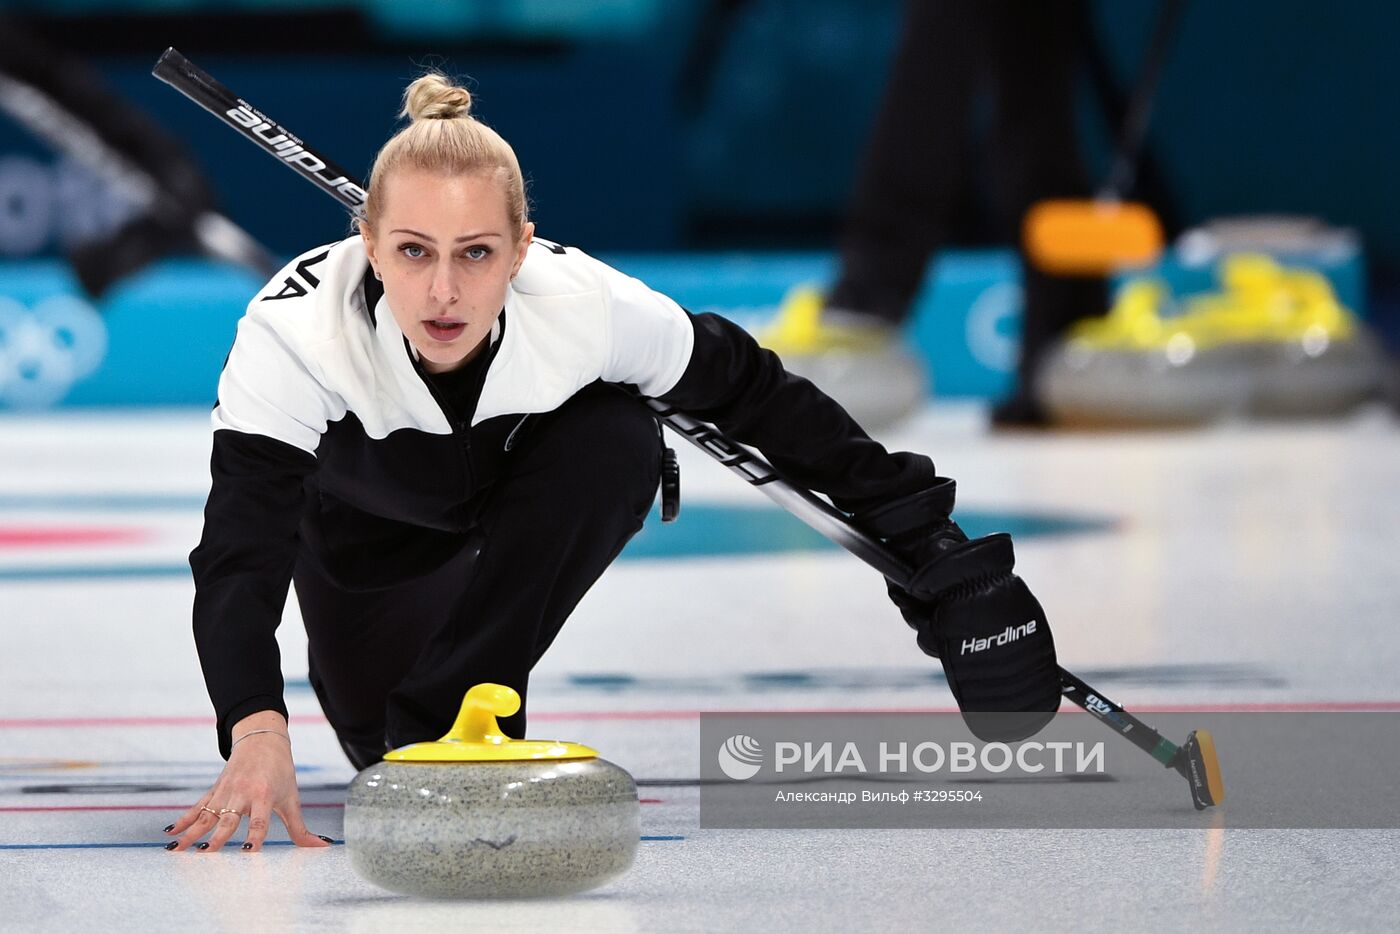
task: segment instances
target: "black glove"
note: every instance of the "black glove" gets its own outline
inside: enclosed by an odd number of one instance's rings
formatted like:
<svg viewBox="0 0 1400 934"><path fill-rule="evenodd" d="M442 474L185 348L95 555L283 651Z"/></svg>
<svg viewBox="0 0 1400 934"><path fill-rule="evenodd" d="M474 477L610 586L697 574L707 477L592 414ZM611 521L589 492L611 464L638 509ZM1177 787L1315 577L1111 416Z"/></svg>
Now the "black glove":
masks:
<svg viewBox="0 0 1400 934"><path fill-rule="evenodd" d="M857 515L856 524L884 541L914 568L907 589L887 580L890 597L918 636L920 649L941 661L950 687L971 731L983 740L1009 742L1028 738L1046 725L1058 709L1061 693L1053 638L1043 610L1022 580L1014 574L1014 554L1009 534L999 533L970 541L951 517L955 496L955 482L941 477L930 488Z"/></svg>

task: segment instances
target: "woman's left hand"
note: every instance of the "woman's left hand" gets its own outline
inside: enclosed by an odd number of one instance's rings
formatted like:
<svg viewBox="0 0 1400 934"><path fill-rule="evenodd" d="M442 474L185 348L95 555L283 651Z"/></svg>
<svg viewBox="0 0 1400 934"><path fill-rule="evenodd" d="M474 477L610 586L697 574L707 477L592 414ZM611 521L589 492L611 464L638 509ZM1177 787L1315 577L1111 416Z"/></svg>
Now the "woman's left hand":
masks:
<svg viewBox="0 0 1400 934"><path fill-rule="evenodd" d="M165 832L179 838L166 848L179 851L187 850L206 834L210 834L208 841L197 845L199 851L216 851L222 848L239 828L244 816L248 817L248 835L242 847L246 851L256 851L261 848L269 828L271 814L275 813L284 823L294 845L309 847L325 847L331 844L330 838L310 833L302 817L295 771L285 720L276 712L264 711L244 719L234 728L234 735L244 737L236 743L219 778L211 789Z"/></svg>

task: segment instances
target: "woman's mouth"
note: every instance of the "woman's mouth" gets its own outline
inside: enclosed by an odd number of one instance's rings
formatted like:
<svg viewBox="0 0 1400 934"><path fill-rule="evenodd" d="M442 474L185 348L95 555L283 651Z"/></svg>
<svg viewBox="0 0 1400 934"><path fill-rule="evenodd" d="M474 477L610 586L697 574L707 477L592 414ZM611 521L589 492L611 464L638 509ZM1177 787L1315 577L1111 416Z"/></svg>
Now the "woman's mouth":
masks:
<svg viewBox="0 0 1400 934"><path fill-rule="evenodd" d="M440 319L431 319L424 322L426 332L436 340L446 342L456 339L463 331L465 327L465 322L456 319L442 318Z"/></svg>

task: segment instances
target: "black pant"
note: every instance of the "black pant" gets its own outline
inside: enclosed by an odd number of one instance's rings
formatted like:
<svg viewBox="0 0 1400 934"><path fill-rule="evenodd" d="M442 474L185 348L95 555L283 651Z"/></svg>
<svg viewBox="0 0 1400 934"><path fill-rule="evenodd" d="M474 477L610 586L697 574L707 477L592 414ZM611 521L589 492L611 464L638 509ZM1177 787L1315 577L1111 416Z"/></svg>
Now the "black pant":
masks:
<svg viewBox="0 0 1400 934"><path fill-rule="evenodd" d="M427 576L378 591L352 592L338 586L311 560L299 561L293 580L309 639L310 681L332 726L356 768L375 762L387 748L439 738L450 728L468 688L485 680L511 686L523 696L521 712L500 722L507 736L524 737L528 676L578 602L639 529L650 508L659 480L661 444L656 421L644 407L613 388L597 384L580 392L558 409L532 420L528 435L513 448L510 466L491 490L477 527L454 558Z"/></svg>
<svg viewBox="0 0 1400 934"><path fill-rule="evenodd" d="M907 316L933 250L968 239L969 212L985 206L995 238L1020 241L1019 226L1027 209L1038 200L1055 197L1085 197L1089 192L1075 134L1074 86L1083 51L1085 19L1075 0L910 0L889 80L858 177L841 246L841 273L830 300L831 305L875 314L897 324ZM1038 351L1076 319L1104 312L1106 297L1102 280L1050 276L1033 269L1023 254L1025 296L1020 381L1028 389Z"/></svg>

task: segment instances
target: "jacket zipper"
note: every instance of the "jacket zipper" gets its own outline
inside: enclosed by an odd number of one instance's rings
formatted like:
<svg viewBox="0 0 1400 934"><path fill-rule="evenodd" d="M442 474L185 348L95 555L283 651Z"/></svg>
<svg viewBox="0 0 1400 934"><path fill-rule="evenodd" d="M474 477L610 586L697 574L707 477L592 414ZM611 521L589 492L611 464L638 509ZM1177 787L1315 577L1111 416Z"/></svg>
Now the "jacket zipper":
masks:
<svg viewBox="0 0 1400 934"><path fill-rule="evenodd" d="M454 437L459 443L454 446L460 460L460 474L462 481L463 501L458 506L459 515L458 532L466 532L465 523L461 521L461 514L471 491L472 481L472 473L470 463L470 445L467 435L467 425L457 419L457 415L429 378L414 355L406 337L404 339L405 350L415 371L446 418Z"/></svg>
<svg viewBox="0 0 1400 934"><path fill-rule="evenodd" d="M457 450L461 461L464 498L458 507L459 513L464 515L466 505L474 493L474 473L471 462L470 422L483 389L487 372L503 339L488 347L488 357L476 378L473 395L473 411L462 417L439 392L414 354L407 338L404 338L405 350L414 369L445 416L458 443ZM459 521L459 532L467 531L466 521Z"/></svg>

